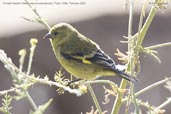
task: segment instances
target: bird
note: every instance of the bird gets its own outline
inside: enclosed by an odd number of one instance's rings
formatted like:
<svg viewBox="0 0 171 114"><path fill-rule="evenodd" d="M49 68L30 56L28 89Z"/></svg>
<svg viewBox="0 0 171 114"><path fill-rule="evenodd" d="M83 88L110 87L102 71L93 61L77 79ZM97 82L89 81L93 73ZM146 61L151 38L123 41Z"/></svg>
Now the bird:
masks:
<svg viewBox="0 0 171 114"><path fill-rule="evenodd" d="M78 79L89 80L93 80L101 76L114 76L116 75L129 81L134 83L137 82L137 78L134 77L127 73L125 73L123 69L121 70L118 66L120 65L116 65L113 59L102 50L99 45L79 32L78 30L71 25L67 23L61 23L54 25L49 31L43 38L49 38L53 49L53 51L57 59L63 68L72 75L76 77Z"/></svg>

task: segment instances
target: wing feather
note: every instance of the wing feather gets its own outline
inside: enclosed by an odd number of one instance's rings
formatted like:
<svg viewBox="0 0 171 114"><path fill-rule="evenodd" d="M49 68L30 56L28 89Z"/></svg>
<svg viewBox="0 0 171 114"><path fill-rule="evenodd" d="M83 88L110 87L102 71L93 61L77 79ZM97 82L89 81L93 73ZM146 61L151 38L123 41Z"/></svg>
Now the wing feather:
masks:
<svg viewBox="0 0 171 114"><path fill-rule="evenodd" d="M89 39L88 39L83 36L82 36L81 40L80 37L76 36L78 37L76 37L70 41L68 39L68 41L65 45L61 46L61 48L60 53L67 59L74 59L80 61L81 61L86 64L91 64L91 62L86 58L90 58L94 56L99 48L99 46L94 42ZM70 42L74 42L75 43L70 43Z"/></svg>
<svg viewBox="0 0 171 114"><path fill-rule="evenodd" d="M67 59L71 59L76 60L85 64L91 64L91 63L103 66L105 68L110 68L111 70L115 68L115 63L108 55L104 53L96 43L89 39L83 36L74 36L74 38L72 38L72 41L68 40L68 42L63 46L62 46L61 50L61 54ZM75 43L70 43L70 42L74 42Z"/></svg>

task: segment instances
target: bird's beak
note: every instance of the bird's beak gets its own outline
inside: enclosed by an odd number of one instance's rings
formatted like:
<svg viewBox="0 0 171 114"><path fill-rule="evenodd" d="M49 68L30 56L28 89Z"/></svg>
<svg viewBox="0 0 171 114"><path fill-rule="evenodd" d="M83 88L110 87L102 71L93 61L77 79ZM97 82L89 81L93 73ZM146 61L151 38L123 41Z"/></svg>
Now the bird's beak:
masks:
<svg viewBox="0 0 171 114"><path fill-rule="evenodd" d="M43 38L43 39L47 38L51 38L51 34L49 33L47 33Z"/></svg>

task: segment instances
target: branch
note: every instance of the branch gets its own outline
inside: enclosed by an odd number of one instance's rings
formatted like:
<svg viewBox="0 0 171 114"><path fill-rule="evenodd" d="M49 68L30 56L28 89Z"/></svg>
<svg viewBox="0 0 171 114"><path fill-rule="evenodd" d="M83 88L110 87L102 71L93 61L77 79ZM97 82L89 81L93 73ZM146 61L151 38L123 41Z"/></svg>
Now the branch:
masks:
<svg viewBox="0 0 171 114"><path fill-rule="evenodd" d="M96 96L90 84L87 84L89 92L90 92L91 96L92 97L96 107L98 110L99 114L102 114L103 113L101 108L99 104Z"/></svg>
<svg viewBox="0 0 171 114"><path fill-rule="evenodd" d="M171 98L168 98L167 100L157 107L155 108L155 112L158 112L158 110L162 109L162 108L171 103Z"/></svg>
<svg viewBox="0 0 171 114"><path fill-rule="evenodd" d="M45 27L46 25L46 27L49 31L51 27L49 25L40 15L35 8L31 7L33 6L27 1L29 0L25 0L25 1L29 7L34 13L38 18L37 17L36 21L34 20L28 19L24 17L21 17L24 19L28 21L35 22L37 22L44 25Z"/></svg>
<svg viewBox="0 0 171 114"><path fill-rule="evenodd" d="M25 79L29 79L29 80L34 82L35 83L39 83L48 85L52 86L51 85L61 88L62 88L66 91L68 91L70 93L76 94L78 96L82 95L82 92L81 91L76 89L72 89L66 86L62 85L59 83L51 81L47 79L35 78L37 77L27 75L21 71L12 63L11 59L7 57L5 52L4 51L0 49L0 60L4 65L6 69L10 72L15 72L19 74L17 75L20 75L23 79L27 78Z"/></svg>
<svg viewBox="0 0 171 114"><path fill-rule="evenodd" d="M153 85L150 85L135 93L135 95L136 97L144 93L149 90L153 89L153 88L165 83L170 80L171 80L171 77L167 78L166 78L162 80L152 84ZM121 101L124 102L125 102L129 99L127 98L126 98Z"/></svg>
<svg viewBox="0 0 171 114"><path fill-rule="evenodd" d="M152 84L153 85L150 85L144 88L136 93L134 94L137 96L138 96L145 92L149 90L162 84L167 82L167 81L171 80L171 76L170 78L167 78Z"/></svg>
<svg viewBox="0 0 171 114"><path fill-rule="evenodd" d="M151 46L143 48L145 49L149 49L150 50L163 47L167 46L171 46L171 42L166 42L168 43L164 43Z"/></svg>

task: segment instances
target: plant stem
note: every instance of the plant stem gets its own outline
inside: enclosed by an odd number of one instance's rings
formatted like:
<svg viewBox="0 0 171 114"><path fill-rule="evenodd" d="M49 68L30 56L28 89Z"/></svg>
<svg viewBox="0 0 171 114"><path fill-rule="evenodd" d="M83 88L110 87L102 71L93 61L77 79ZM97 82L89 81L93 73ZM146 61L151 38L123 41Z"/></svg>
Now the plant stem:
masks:
<svg viewBox="0 0 171 114"><path fill-rule="evenodd" d="M132 77L135 71L135 57L133 51L134 53L135 39L132 38L132 31L133 27L132 29L133 23L133 10L134 0L130 0L130 7L129 16L128 31L128 39L129 37L128 42L129 42L128 45L128 52L132 52L129 54L128 61L130 62L128 62L129 64L127 68L126 72L130 72L131 76L132 74ZM130 95L135 93L134 92L134 84L132 83L131 82L130 87L131 93L132 94L129 94L126 106L125 113L129 114L128 113L130 112L128 112L129 110L129 106L131 101L131 97L132 95ZM137 105L135 96L133 95L134 103L135 109L137 112ZM125 87L126 89L126 86ZM123 98L123 95L122 96Z"/></svg>
<svg viewBox="0 0 171 114"><path fill-rule="evenodd" d="M146 87L134 94L137 96L138 96L151 89L164 83L170 80L171 80L171 78L167 78L165 79L164 79L155 83L153 83L153 84Z"/></svg>
<svg viewBox="0 0 171 114"><path fill-rule="evenodd" d="M128 42L128 52L130 53L129 58L129 62L128 66L127 71L130 71L132 75L132 73L134 73L135 64L133 63L135 62L134 59L135 59L134 54L133 52L134 48L135 47L141 47L143 41L149 27L157 11L157 10L156 6L152 6L152 7L146 20L141 30L137 33L131 38L130 37L132 33L131 34L131 30L128 30L128 35L129 39L128 40L129 44ZM112 114L118 114L121 106L122 104L122 100L121 102L123 95L123 93L119 93L116 98L114 105L114 108L112 110ZM133 15L132 8L132 3L130 7L130 12L128 29L132 29L131 20L132 19L131 15ZM127 84L127 81L123 79L121 82L120 87L121 89L125 89ZM135 45L133 41L132 43L132 38L138 37L136 36L139 35L136 45L136 46ZM136 53L138 54L139 52L139 48Z"/></svg>
<svg viewBox="0 0 171 114"><path fill-rule="evenodd" d="M29 76L27 75L19 69L12 63L11 58L8 58L5 52L3 52L5 51L0 49L0 60L4 65L7 70L11 73L11 71L13 75L13 73L17 73L17 74L22 76L23 80L25 79L23 78L26 78L33 82L34 83L38 83L45 84L51 86L52 86L52 85L57 87L62 88L66 91L68 91L70 93L76 94L78 96L82 95L81 91L80 91L77 89L72 89L59 83L51 81L45 78L44 79L33 77L35 76Z"/></svg>
<svg viewBox="0 0 171 114"><path fill-rule="evenodd" d="M171 98L168 98L168 99L156 108L155 109L156 113L159 109L161 109L167 105L171 103Z"/></svg>
<svg viewBox="0 0 171 114"><path fill-rule="evenodd" d="M37 14L38 19L37 19L39 23L40 23L46 26L46 27L49 31L51 27L49 25L40 15L35 8L31 7L33 6L27 1L29 0L25 0L25 1L30 8L35 14L36 16Z"/></svg>
<svg viewBox="0 0 171 114"><path fill-rule="evenodd" d="M31 68L33 60L34 53L36 46L37 45L31 45L30 50L29 59L28 66L26 74L29 75L30 75Z"/></svg>
<svg viewBox="0 0 171 114"><path fill-rule="evenodd" d="M133 0L130 0L130 4L129 17L128 30L128 37L131 37L132 35L132 30L133 16Z"/></svg>
<svg viewBox="0 0 171 114"><path fill-rule="evenodd" d="M122 103L122 100L121 102L123 95L124 94L120 92L119 94L118 92L118 94L115 101L114 106L113 110L112 108L112 113L110 114L118 114L120 108ZM125 89L126 87L127 81L123 79L121 82L120 87L121 89Z"/></svg>
<svg viewBox="0 0 171 114"><path fill-rule="evenodd" d="M166 42L168 43L164 43L151 46L143 48L146 49L150 49L150 50L158 48L167 46L171 46L171 42Z"/></svg>
<svg viewBox="0 0 171 114"><path fill-rule="evenodd" d="M95 94L90 84L87 84L88 89L91 95L91 96L93 99L95 105L98 110L99 114L102 114L102 111L99 104Z"/></svg>
<svg viewBox="0 0 171 114"><path fill-rule="evenodd" d="M82 94L82 92L77 89L72 89L67 86L65 86L59 83L48 80L39 78L29 77L27 78L31 78L29 79L34 80L37 82L35 83L45 84L51 86L52 86L52 85L57 87L62 88L66 91L70 92L68 93L76 94L77 96L81 96Z"/></svg>
<svg viewBox="0 0 171 114"><path fill-rule="evenodd" d="M8 93L13 92L17 89L15 88L11 88L9 89L0 91L0 96L4 95Z"/></svg>
<svg viewBox="0 0 171 114"><path fill-rule="evenodd" d="M22 72L23 68L23 67L25 59L26 53L26 49L21 49L18 53L19 57L20 55L19 62L19 68Z"/></svg>
<svg viewBox="0 0 171 114"><path fill-rule="evenodd" d="M38 111L38 108L34 101L28 92L28 91L25 90L26 95L28 100L36 112L37 109Z"/></svg>
<svg viewBox="0 0 171 114"><path fill-rule="evenodd" d="M153 89L153 88L158 86L162 84L167 82L167 81L171 80L171 77L167 78L166 78L157 82L152 84L153 85L150 85L135 93L135 95L136 97L144 93L149 90ZM126 102L128 98L126 98L122 100L122 102Z"/></svg>
<svg viewBox="0 0 171 114"><path fill-rule="evenodd" d="M128 44L128 52L131 52L132 48L132 43L131 45L132 42L131 41L132 29L133 15L133 0L130 0L131 3L130 4L129 16L128 31L128 35L129 39L128 37L128 42L131 42L129 43ZM110 114L118 114L121 106L122 105L122 101L121 101L124 94L122 93L118 93L118 94L114 103L113 110L112 108L112 113ZM120 86L121 89L125 89L127 84L127 81L124 79L122 79ZM127 71L130 71L131 69L131 64L129 64L129 68L128 66ZM129 59L131 57L130 55ZM128 60L133 60L131 59L130 59Z"/></svg>
<svg viewBox="0 0 171 114"><path fill-rule="evenodd" d="M154 17L157 12L157 10L156 6L152 6L152 7L146 20L141 30L140 31L139 35L141 36L139 37L137 42L137 46L141 46L142 43L146 34L148 29L151 24L152 21ZM136 33L135 35L137 35Z"/></svg>

